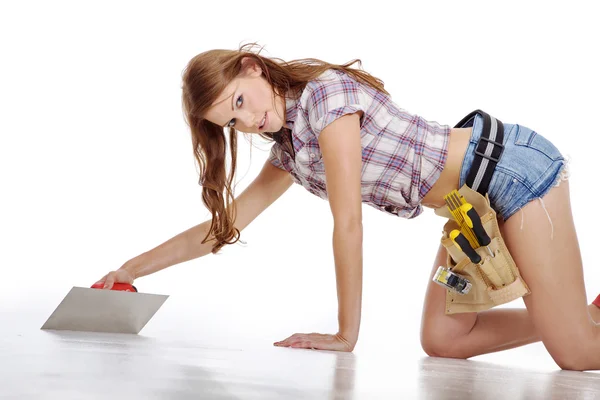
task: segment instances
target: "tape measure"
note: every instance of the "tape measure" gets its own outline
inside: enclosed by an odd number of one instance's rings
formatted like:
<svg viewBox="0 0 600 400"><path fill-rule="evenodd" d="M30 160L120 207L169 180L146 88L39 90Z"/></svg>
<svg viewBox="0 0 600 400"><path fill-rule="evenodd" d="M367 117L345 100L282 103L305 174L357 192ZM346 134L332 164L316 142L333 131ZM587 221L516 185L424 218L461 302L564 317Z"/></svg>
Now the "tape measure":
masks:
<svg viewBox="0 0 600 400"><path fill-rule="evenodd" d="M447 268L443 266L439 266L432 280L436 283L450 289L457 293L462 294L467 294L470 290L472 286L469 280L451 271Z"/></svg>

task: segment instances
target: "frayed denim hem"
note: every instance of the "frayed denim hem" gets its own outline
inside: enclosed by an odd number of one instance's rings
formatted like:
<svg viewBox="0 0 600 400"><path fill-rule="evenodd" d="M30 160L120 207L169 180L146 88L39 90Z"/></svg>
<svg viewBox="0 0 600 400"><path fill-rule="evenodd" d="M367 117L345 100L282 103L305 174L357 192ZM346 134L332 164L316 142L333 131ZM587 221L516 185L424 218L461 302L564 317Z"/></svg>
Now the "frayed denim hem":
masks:
<svg viewBox="0 0 600 400"><path fill-rule="evenodd" d="M530 201L539 200L547 216L550 223L551 231L551 240L553 240L553 225L552 220L546 208L542 197L550 191L553 187L557 187L564 181L568 180L571 175L570 167L570 163L571 159L570 156L566 156L564 163L561 169L554 182L547 190L547 191L540 196L535 198ZM521 211L521 222L520 229L523 230L524 218L524 212ZM521 207L516 210L514 214L523 208Z"/></svg>

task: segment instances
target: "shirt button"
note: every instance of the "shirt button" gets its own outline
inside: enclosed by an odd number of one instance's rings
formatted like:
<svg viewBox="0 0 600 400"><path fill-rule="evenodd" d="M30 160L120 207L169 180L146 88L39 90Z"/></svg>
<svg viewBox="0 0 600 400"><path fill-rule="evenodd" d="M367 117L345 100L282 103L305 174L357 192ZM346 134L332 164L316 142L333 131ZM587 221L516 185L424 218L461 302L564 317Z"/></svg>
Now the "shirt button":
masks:
<svg viewBox="0 0 600 400"><path fill-rule="evenodd" d="M313 158L315 157L315 154L314 153L310 153L310 157Z"/></svg>

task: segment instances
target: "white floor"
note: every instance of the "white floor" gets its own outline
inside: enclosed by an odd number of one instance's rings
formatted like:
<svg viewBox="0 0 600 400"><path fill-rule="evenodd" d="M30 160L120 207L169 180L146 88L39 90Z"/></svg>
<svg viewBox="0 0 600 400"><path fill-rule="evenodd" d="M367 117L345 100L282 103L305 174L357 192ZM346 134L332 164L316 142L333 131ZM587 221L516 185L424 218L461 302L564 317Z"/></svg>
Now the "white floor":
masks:
<svg viewBox="0 0 600 400"><path fill-rule="evenodd" d="M393 331L370 328L378 323L367 323L354 353L339 353L273 347L272 342L288 337L279 333L276 320L266 329L248 330L246 326L236 332L234 318L198 313L181 296L170 298L139 335L101 334L59 331L40 331L40 327L63 295L57 292L44 304L22 301L11 306L4 302L0 316L0 353L2 357L0 372L0 398L31 399L318 399L591 399L600 398L600 373L560 371L540 343L466 361L426 357L418 344L418 320L416 313L406 316L405 326L409 333L401 334L396 322L388 322Z"/></svg>

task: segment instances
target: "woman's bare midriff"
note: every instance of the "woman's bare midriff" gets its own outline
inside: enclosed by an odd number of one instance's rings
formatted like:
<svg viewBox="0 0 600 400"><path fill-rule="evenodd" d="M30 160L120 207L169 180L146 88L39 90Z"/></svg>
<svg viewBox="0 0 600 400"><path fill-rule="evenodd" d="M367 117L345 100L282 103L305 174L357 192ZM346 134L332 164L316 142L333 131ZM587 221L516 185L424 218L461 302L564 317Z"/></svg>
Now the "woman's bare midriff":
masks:
<svg viewBox="0 0 600 400"><path fill-rule="evenodd" d="M431 208L438 208L445 205L444 196L453 190L459 189L459 185L460 171L462 164L471 136L472 128L451 128L448 150L448 154L446 162L440 176L434 185L421 202L422 205Z"/></svg>

